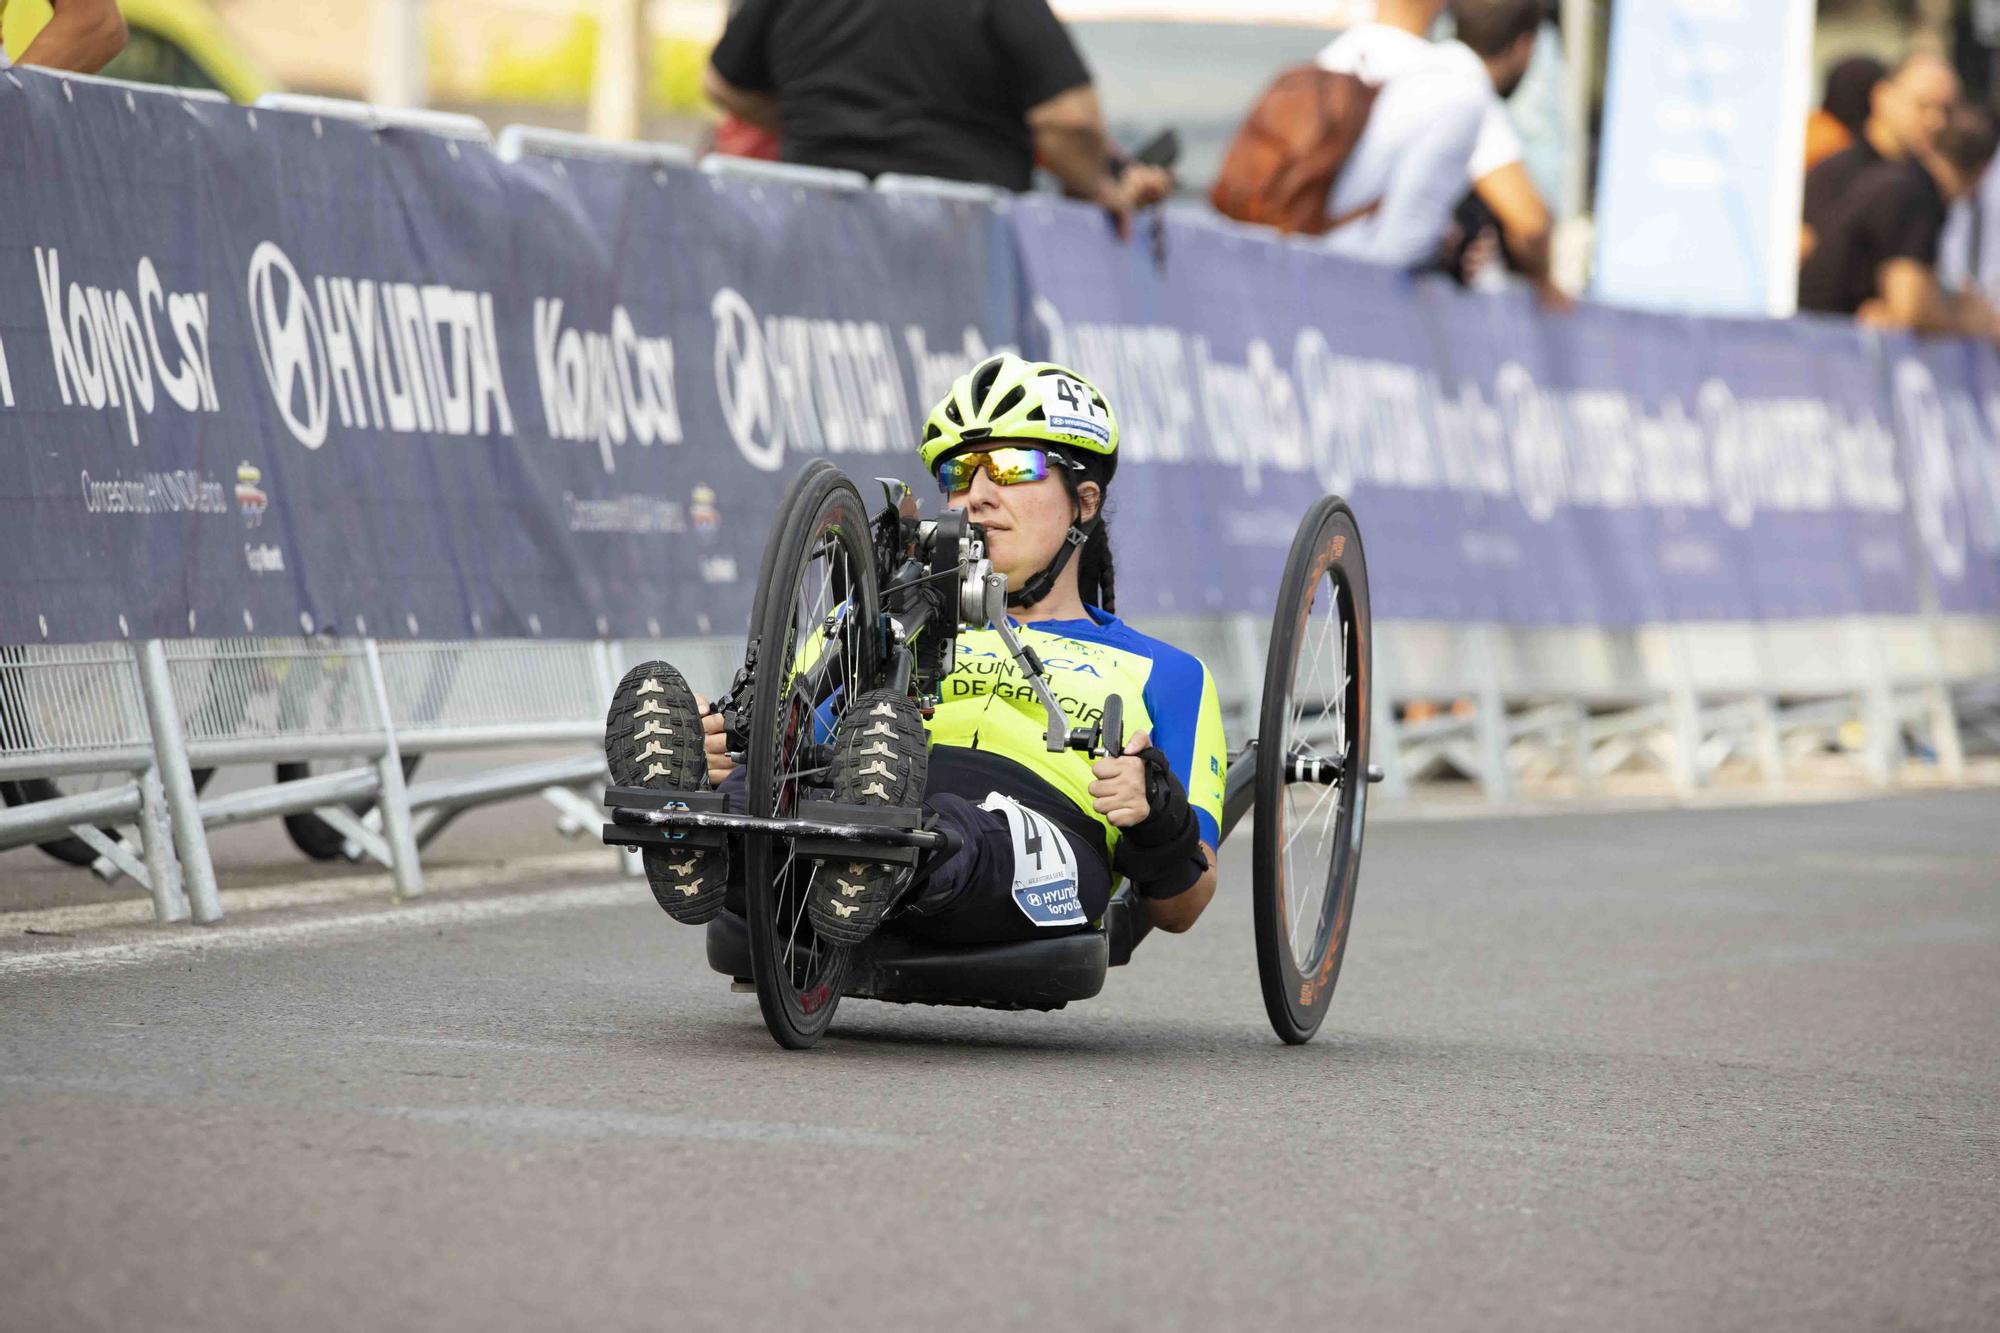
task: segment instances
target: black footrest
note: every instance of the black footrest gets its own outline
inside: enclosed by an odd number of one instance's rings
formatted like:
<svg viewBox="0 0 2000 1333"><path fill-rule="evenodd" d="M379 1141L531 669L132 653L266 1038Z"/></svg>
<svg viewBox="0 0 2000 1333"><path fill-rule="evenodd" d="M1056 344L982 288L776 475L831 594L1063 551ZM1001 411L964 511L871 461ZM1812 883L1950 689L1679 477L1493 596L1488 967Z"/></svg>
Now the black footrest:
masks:
<svg viewBox="0 0 2000 1333"><path fill-rule="evenodd" d="M607 789L604 803L609 808L643 810L683 809L711 813L728 813L728 798L716 791L699 791L681 792L629 787L612 787Z"/></svg>
<svg viewBox="0 0 2000 1333"><path fill-rule="evenodd" d="M851 805L829 801L801 800L794 817L801 820L889 829L910 830L924 827L924 813L918 808ZM842 857L900 865L915 865L926 854L919 848L861 844L848 840L830 838L800 837L794 845L798 855L828 858Z"/></svg>
<svg viewBox="0 0 2000 1333"><path fill-rule="evenodd" d="M728 814L728 799L718 792L673 792L643 788L613 787L606 791L605 804L612 809L655 811L675 809L701 813ZM716 848L726 845L727 831L718 829L671 829L614 823L603 825L603 840L607 845L633 848L684 847Z"/></svg>

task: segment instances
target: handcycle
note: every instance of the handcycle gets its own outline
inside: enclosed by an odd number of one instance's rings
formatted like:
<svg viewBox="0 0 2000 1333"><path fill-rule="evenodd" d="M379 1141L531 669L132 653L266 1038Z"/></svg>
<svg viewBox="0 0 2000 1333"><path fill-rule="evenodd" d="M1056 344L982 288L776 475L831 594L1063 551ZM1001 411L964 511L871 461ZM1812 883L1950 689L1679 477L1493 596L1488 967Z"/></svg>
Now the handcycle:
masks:
<svg viewBox="0 0 2000 1333"><path fill-rule="evenodd" d="M1115 755L1123 744L1122 703L1115 695L1089 726L1072 726L1049 687L1037 656L1013 634L1006 615L1006 580L987 560L981 530L956 511L925 520L902 482L882 481L889 503L872 519L854 483L823 459L800 471L781 504L761 563L744 663L722 701L729 748L747 771L743 810L732 812L721 794L610 788L606 844L654 851L733 844L743 872L742 913L727 909L707 927L707 959L714 970L755 989L767 1027L782 1047L809 1048L827 1029L842 998L1046 1011L1099 994L1110 968L1126 964L1150 928L1129 885L1121 887L1091 931L1019 943L943 946L900 934L893 914L868 942L848 949L818 938L805 911L806 892L827 857L924 867L949 851L949 837L918 810L839 805L826 798L832 736L847 701L891 686L926 704L952 670L960 625L992 626L1047 716L1047 748ZM1293 541L1277 597L1255 738L1231 755L1220 830L1223 838L1252 813L1254 934L1264 1003L1274 1030L1288 1044L1308 1042L1325 1018L1341 968L1359 875L1368 786L1381 775L1368 765L1371 636L1367 576L1359 530L1346 502L1328 495L1309 508Z"/></svg>

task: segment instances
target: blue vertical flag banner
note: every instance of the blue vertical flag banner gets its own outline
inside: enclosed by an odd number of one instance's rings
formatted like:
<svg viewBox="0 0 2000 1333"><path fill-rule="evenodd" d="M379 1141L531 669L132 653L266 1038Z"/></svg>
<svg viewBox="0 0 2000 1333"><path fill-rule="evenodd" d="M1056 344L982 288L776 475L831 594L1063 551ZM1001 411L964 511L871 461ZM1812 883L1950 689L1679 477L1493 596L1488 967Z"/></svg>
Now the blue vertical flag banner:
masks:
<svg viewBox="0 0 2000 1333"><path fill-rule="evenodd" d="M857 479L917 476L915 444L926 409L976 360L1005 347L1064 361L1102 384L1122 420L1124 461L1110 507L1124 614L1266 613L1298 517L1324 492L1352 500L1368 543L1377 615L1412 620L1599 626L1917 612L2000 614L2000 355L1964 344L1874 339L1845 324L1660 315L1596 306L1552 319L1522 295L1474 296L1188 212L1150 221L1124 245L1095 210L1039 196L1000 204L802 186L581 157L502 160L483 145L6 70L0 89L0 643L330 632L425 638L733 633L743 623L770 516L797 467L828 457Z"/></svg>
<svg viewBox="0 0 2000 1333"><path fill-rule="evenodd" d="M1805 121L1811 106L1810 62L1815 0L1619 0L1612 10L1597 202L1594 295L1610 303L1653 309L1732 315L1786 316L1795 311Z"/></svg>

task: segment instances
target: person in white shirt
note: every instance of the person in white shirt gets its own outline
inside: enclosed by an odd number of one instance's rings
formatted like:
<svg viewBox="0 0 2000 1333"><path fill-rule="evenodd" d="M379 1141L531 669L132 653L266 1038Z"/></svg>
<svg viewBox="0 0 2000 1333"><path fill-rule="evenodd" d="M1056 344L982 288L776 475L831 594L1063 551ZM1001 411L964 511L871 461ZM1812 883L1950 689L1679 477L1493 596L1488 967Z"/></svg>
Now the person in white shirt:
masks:
<svg viewBox="0 0 2000 1333"><path fill-rule="evenodd" d="M1337 176L1327 214L1336 218L1355 217L1329 234L1325 243L1334 253L1415 269L1435 258L1450 226L1453 212L1466 190L1473 156L1489 111L1500 111L1493 84L1479 58L1462 43L1434 43L1427 38L1447 0L1380 0L1375 21L1349 28L1320 53L1317 63L1328 71L1351 74L1380 88L1363 133Z"/></svg>
<svg viewBox="0 0 2000 1333"><path fill-rule="evenodd" d="M1330 234L1327 246L1337 252L1411 269L1435 260L1452 226L1452 215L1470 184L1497 216L1510 253L1548 300L1559 296L1548 281L1549 214L1525 169L1522 142L1501 99L1517 87L1530 65L1541 11L1539 0L1381 0L1375 22L1354 26L1322 51L1317 62L1325 69L1354 74L1381 89L1363 134L1336 181L1328 215L1338 218L1361 215ZM1448 4L1462 40L1433 44L1427 35Z"/></svg>

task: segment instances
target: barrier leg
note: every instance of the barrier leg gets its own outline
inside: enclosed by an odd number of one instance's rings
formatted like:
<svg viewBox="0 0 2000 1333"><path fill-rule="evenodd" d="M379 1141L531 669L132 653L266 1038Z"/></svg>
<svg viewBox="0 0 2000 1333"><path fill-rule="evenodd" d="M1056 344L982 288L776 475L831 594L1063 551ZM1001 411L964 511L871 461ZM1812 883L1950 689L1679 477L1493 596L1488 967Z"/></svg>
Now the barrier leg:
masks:
<svg viewBox="0 0 2000 1333"><path fill-rule="evenodd" d="M223 913L180 723L163 641L147 640L137 650L142 691L154 746L156 772L164 793L175 848L183 870L185 889L194 923L211 924L222 920Z"/></svg>
<svg viewBox="0 0 2000 1333"><path fill-rule="evenodd" d="M1941 774L1952 782L1962 781L1964 776L1964 753L1946 668L1943 639L1933 591L1926 599L1930 604L1924 616L1926 646L1931 683L1923 692L1931 746Z"/></svg>
<svg viewBox="0 0 2000 1333"><path fill-rule="evenodd" d="M1693 690L1684 684L1675 687L1670 693L1669 708L1672 720L1674 757L1671 776L1676 792L1682 795L1690 794L1703 785L1706 779L1701 754L1703 731L1700 703Z"/></svg>
<svg viewBox="0 0 2000 1333"><path fill-rule="evenodd" d="M1705 737L1701 701L1696 689L1692 658L1685 627L1676 625L1672 633L1672 650L1667 704L1673 740L1672 782L1678 795L1688 795L1705 784L1708 776L1700 751Z"/></svg>
<svg viewBox="0 0 2000 1333"><path fill-rule="evenodd" d="M1596 748L1590 709L1586 703L1578 703L1568 724L1571 730L1571 763L1579 793L1586 796L1596 795L1599 787L1596 757Z"/></svg>
<svg viewBox="0 0 2000 1333"><path fill-rule="evenodd" d="M1895 693L1879 643L1869 622L1853 617L1847 624L1847 635L1852 651L1860 657L1863 669L1863 684L1859 699L1859 714L1863 730L1862 765L1875 786L1888 786L1893 782L1903 757L1900 716L1895 705Z"/></svg>
<svg viewBox="0 0 2000 1333"><path fill-rule="evenodd" d="M1230 616L1230 649L1235 661L1234 671L1236 687L1232 692L1242 701L1243 736L1251 734L1259 724L1262 689L1266 666L1266 656L1259 643L1256 619L1247 615ZM1370 686L1379 697L1382 687L1378 677Z"/></svg>
<svg viewBox="0 0 2000 1333"><path fill-rule="evenodd" d="M1963 780L1965 771L1963 746L1949 686L1939 681L1926 689L1926 702L1931 742L1941 774L1953 782Z"/></svg>
<svg viewBox="0 0 2000 1333"><path fill-rule="evenodd" d="M384 751L377 761L379 785L378 807L383 819L383 835L387 843L399 898L414 898L423 895L423 880L391 707L377 642L371 638L363 642L370 683L384 731Z"/></svg>
<svg viewBox="0 0 2000 1333"><path fill-rule="evenodd" d="M1395 716L1394 705L1384 679L1378 671L1371 683L1372 730L1369 761L1381 769L1384 775L1380 793L1386 798L1399 800L1409 796L1408 770L1404 759L1401 729Z"/></svg>
<svg viewBox="0 0 2000 1333"><path fill-rule="evenodd" d="M182 884L179 864L174 855L165 791L156 767L150 765L140 774L141 802L138 821L143 855L157 918L161 923L176 923L189 919L189 907Z"/></svg>
<svg viewBox="0 0 2000 1333"><path fill-rule="evenodd" d="M1477 740L1481 759L1481 781L1486 798L1496 802L1508 800L1513 794L1513 782L1508 759L1509 729L1505 700L1500 686L1498 656L1500 630L1490 625L1484 627L1479 637Z"/></svg>
<svg viewBox="0 0 2000 1333"><path fill-rule="evenodd" d="M1788 781L1776 700L1771 695L1760 695L1754 701L1754 726L1755 744L1759 765L1767 785L1776 789L1783 789Z"/></svg>

